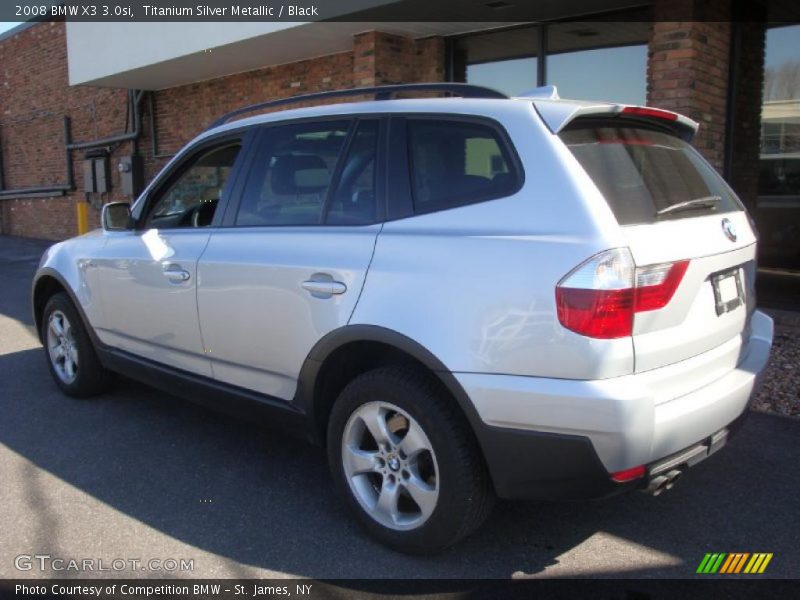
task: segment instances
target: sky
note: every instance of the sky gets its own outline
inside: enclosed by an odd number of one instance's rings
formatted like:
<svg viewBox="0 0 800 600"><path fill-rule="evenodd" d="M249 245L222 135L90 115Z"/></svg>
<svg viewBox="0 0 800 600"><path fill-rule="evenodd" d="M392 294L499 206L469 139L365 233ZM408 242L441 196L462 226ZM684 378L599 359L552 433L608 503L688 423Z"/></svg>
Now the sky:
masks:
<svg viewBox="0 0 800 600"><path fill-rule="evenodd" d="M800 60L800 25L788 26L770 29L767 34L765 65L773 68L778 66L788 60Z"/></svg>
<svg viewBox="0 0 800 600"><path fill-rule="evenodd" d="M0 22L0 34L20 24L19 22Z"/></svg>

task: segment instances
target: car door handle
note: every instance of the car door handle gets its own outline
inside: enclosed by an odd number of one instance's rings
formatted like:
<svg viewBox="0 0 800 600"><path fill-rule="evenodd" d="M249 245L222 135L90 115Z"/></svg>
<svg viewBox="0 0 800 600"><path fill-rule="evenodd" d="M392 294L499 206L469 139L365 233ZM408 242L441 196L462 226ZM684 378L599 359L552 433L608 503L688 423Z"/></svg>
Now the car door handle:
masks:
<svg viewBox="0 0 800 600"><path fill-rule="evenodd" d="M348 289L344 283L332 279L328 280L324 279L313 279L302 282L302 287L316 297L322 297L326 298L335 295L343 294Z"/></svg>
<svg viewBox="0 0 800 600"><path fill-rule="evenodd" d="M162 274L174 283L180 283L188 281L191 277L191 274L176 264L168 263L163 266Z"/></svg>

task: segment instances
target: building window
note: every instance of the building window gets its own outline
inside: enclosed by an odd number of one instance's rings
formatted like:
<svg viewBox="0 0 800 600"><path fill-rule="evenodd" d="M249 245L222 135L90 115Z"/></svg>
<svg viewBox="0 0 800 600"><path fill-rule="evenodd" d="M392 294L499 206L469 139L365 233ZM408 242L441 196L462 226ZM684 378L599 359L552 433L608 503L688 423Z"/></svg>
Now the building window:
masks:
<svg viewBox="0 0 800 600"><path fill-rule="evenodd" d="M539 45L539 34L538 27L525 27L458 38L454 44L454 79L493 88L510 96L518 95L537 86L538 78L537 56Z"/></svg>
<svg viewBox="0 0 800 600"><path fill-rule="evenodd" d="M547 29L547 84L556 85L561 97L642 105L646 104L646 80L647 46L650 24L641 22L567 22L550 25Z"/></svg>
<svg viewBox="0 0 800 600"><path fill-rule="evenodd" d="M561 97L608 101L640 105L646 103L646 76L647 46L651 24L643 21L615 22L585 22L572 21L522 27L466 36L456 39L453 44L453 79L494 88L511 96L521 94L540 85L557 85Z"/></svg>
<svg viewBox="0 0 800 600"><path fill-rule="evenodd" d="M761 140L758 206L763 207L800 207L800 25L792 25L767 30L762 112L761 117Z"/></svg>

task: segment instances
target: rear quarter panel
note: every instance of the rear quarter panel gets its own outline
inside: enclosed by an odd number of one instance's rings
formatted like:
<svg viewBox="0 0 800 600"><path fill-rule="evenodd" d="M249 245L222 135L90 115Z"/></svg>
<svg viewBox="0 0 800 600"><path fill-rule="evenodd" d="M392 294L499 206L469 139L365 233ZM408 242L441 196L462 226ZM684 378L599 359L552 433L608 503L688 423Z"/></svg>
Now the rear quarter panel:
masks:
<svg viewBox="0 0 800 600"><path fill-rule="evenodd" d="M633 352L631 338L619 340L594 340L569 332L558 323L555 301L555 285L567 273L590 256L605 249L625 245L615 219L594 186L562 143L544 126L529 103L505 102L491 117L505 127L522 161L526 181L519 192L510 197L386 223L379 237L364 289L350 323L388 327L422 344L453 372L475 372L580 379L599 379L633 372Z"/></svg>

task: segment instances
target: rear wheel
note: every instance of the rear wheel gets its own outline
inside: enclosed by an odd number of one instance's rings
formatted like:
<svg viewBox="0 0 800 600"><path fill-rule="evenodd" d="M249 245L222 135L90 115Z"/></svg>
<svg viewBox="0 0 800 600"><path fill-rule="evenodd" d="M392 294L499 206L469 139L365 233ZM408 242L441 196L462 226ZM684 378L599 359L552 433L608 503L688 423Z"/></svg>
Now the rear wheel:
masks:
<svg viewBox="0 0 800 600"><path fill-rule="evenodd" d="M359 376L344 389L333 408L328 428L328 451L330 466L338 491L366 531L393 549L411 553L435 552L453 544L476 529L489 513L493 498L490 482L476 443L463 417L451 400L423 373L401 368L383 368Z"/></svg>
<svg viewBox="0 0 800 600"><path fill-rule="evenodd" d="M111 380L111 374L101 364L92 345L90 338L77 311L68 296L61 291L50 298L45 307L42 320L42 335L51 375L63 392L72 397L88 397L106 390Z"/></svg>

